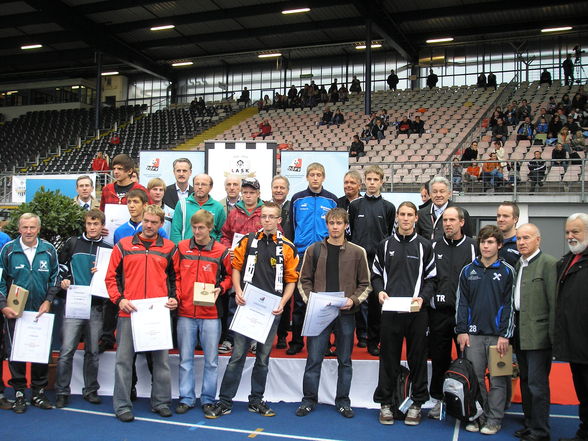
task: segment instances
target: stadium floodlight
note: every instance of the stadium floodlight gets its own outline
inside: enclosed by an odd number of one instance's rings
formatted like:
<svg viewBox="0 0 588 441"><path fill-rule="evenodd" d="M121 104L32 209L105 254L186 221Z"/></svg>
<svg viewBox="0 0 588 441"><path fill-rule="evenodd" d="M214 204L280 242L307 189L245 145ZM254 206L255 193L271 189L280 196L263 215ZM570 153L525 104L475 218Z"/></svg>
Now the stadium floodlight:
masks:
<svg viewBox="0 0 588 441"><path fill-rule="evenodd" d="M33 44L29 45L25 45L21 46L21 50L28 50L41 48L44 46L41 44Z"/></svg>
<svg viewBox="0 0 588 441"><path fill-rule="evenodd" d="M563 27L545 28L541 30L542 33L559 32L564 31L568 31L574 29L570 26L565 26Z"/></svg>
<svg viewBox="0 0 588 441"><path fill-rule="evenodd" d="M117 71L111 71L107 72L102 72L101 75L104 76L110 76L117 75L120 73Z"/></svg>
<svg viewBox="0 0 588 441"><path fill-rule="evenodd" d="M430 39L426 40L426 43L431 44L438 43L449 42L454 41L454 38L452 37L442 37L444 38Z"/></svg>
<svg viewBox="0 0 588 441"><path fill-rule="evenodd" d="M264 53L258 54L258 58L275 58L280 57L283 55L279 52L274 52L276 53Z"/></svg>
<svg viewBox="0 0 588 441"><path fill-rule="evenodd" d="M172 63L172 67L179 67L192 65L195 64L191 61L186 61L182 62L178 62Z"/></svg>
<svg viewBox="0 0 588 441"><path fill-rule="evenodd" d="M282 10L282 14L287 15L285 14L290 14L305 13L310 11L310 8L304 7L306 8L301 8L285 10Z"/></svg>
<svg viewBox="0 0 588 441"><path fill-rule="evenodd" d="M157 31L174 29L175 27L175 25L160 25L162 26L158 26L152 27L149 29L152 31Z"/></svg>
<svg viewBox="0 0 588 441"><path fill-rule="evenodd" d="M372 42L371 47L371 49L381 48L382 46L382 44L378 42ZM367 46L366 44L359 44L355 46L356 51L357 50L364 50L368 47Z"/></svg>

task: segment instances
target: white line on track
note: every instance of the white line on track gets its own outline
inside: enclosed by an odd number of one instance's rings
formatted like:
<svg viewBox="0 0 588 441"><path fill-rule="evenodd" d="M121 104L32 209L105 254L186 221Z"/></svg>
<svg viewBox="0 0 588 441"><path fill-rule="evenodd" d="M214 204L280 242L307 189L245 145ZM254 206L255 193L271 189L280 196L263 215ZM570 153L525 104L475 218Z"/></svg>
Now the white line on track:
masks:
<svg viewBox="0 0 588 441"><path fill-rule="evenodd" d="M153 418L135 417L135 420L170 425L221 431L247 434L248 435L253 434L257 436L268 436L277 438L292 439L307 441L342 441L340 440L325 438L310 437L298 435L292 435L269 432L258 432L254 430L250 430L222 427L211 426L173 421L166 421ZM113 413L85 410L66 407L60 410L103 416L116 417Z"/></svg>
<svg viewBox="0 0 588 441"><path fill-rule="evenodd" d="M574 419L578 419L580 418L576 415L567 415L555 414L551 414L550 417L553 418L557 418ZM505 412L505 414L512 415L520 416L524 416L524 413L522 412Z"/></svg>

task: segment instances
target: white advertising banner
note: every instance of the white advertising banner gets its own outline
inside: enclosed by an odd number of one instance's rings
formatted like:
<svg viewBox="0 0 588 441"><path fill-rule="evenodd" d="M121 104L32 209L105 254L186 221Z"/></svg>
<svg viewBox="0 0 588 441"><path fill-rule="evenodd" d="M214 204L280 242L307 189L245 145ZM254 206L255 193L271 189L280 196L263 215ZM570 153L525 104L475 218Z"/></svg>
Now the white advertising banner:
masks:
<svg viewBox="0 0 588 441"><path fill-rule="evenodd" d="M205 172L205 153L201 151L139 151L140 168L139 173L140 184L146 187L149 181L153 178L162 178L166 185L172 185L175 181L173 171L173 163L176 159L183 158L189 159L192 164L192 175L190 179L190 186L194 176Z"/></svg>

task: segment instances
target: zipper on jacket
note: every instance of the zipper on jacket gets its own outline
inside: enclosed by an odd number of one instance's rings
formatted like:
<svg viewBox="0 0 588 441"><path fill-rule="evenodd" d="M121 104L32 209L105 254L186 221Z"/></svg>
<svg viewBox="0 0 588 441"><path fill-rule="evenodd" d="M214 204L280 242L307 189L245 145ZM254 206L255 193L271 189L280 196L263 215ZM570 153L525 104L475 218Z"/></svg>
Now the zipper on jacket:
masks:
<svg viewBox="0 0 588 441"><path fill-rule="evenodd" d="M200 258L202 254L202 249L201 251L199 247L198 250L198 255L197 266L196 279L196 283L198 280L200 265ZM193 298L192 301L193 306L194 310L194 314L193 312L194 318L196 318L196 305L193 304Z"/></svg>
<svg viewBox="0 0 588 441"><path fill-rule="evenodd" d="M146 258L145 265L145 270L144 289L144 297L146 300L147 296L147 275L148 257L149 251L150 250L146 249L146 255L145 253Z"/></svg>

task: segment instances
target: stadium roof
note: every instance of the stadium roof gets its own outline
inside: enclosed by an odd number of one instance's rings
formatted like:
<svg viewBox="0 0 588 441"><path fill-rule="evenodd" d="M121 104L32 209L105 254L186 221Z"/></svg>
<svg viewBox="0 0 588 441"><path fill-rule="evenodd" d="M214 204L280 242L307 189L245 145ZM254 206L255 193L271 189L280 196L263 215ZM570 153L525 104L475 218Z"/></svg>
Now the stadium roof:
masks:
<svg viewBox="0 0 588 441"><path fill-rule="evenodd" d="M297 60L357 53L355 45L366 40L367 26L371 23L373 40L382 42L384 50L393 50L408 60L416 60L427 39L451 36L455 39L453 44L478 44L499 39L523 40L539 35L542 28L558 26L573 26L574 32L587 30L588 2L576 0L520 0L509 2L493 0L306 0L295 1L265 0L181 0L171 1L137 0L27 0L3 2L0 12L0 82L18 81L41 78L92 77L96 71L95 53L101 51L105 68L127 74L145 72L161 78L172 79L179 69L170 67L173 62L190 61L194 63L187 69L257 62L259 53L280 51L286 59ZM283 10L308 6L310 12L297 14L282 14ZM153 31L152 27L174 25L172 29ZM41 48L23 50L21 46L40 44Z"/></svg>

